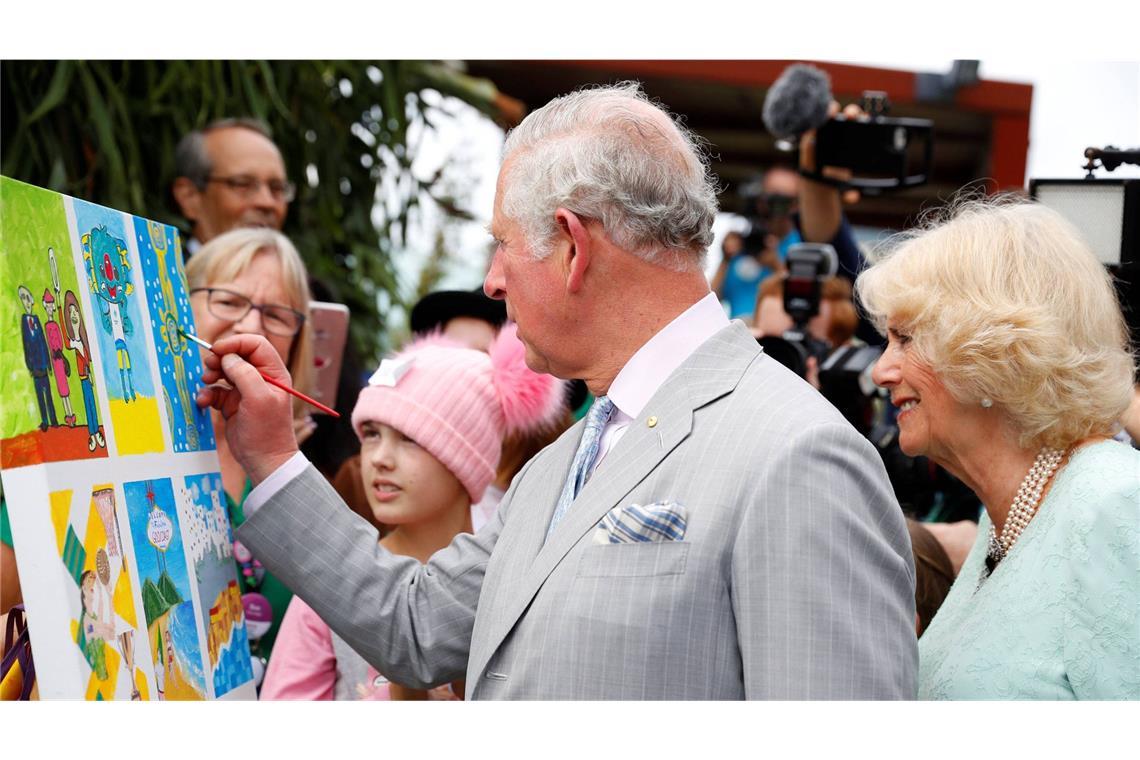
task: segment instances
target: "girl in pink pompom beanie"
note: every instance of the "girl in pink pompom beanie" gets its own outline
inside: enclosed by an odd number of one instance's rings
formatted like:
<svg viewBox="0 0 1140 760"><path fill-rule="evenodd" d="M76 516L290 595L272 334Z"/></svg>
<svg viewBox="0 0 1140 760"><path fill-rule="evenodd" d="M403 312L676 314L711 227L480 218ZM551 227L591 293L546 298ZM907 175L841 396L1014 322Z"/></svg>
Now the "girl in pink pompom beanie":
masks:
<svg viewBox="0 0 1140 760"><path fill-rule="evenodd" d="M561 380L529 370L514 325L504 326L486 354L436 336L421 339L383 363L360 394L351 421L361 441L361 471L368 502L376 519L394 528L380 542L388 551L426 561L434 552L448 545L457 533L471 530L471 504L479 501L494 478L505 435L536 431L553 424L564 413L565 389ZM344 699L451 698L463 692L460 682L424 693L389 683L346 644L298 597L294 597L284 617L261 691L260 699Z"/></svg>

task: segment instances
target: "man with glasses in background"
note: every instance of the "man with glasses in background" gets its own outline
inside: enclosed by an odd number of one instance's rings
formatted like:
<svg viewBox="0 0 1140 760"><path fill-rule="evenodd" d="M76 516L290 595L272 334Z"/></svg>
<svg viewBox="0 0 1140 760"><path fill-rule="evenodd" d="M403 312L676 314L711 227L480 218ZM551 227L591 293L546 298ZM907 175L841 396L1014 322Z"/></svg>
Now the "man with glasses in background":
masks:
<svg viewBox="0 0 1140 760"><path fill-rule="evenodd" d="M295 195L295 186L287 180L283 158L264 124L257 120L245 118L229 118L216 121L183 137L175 151L177 177L172 186L172 194L181 212L192 223L191 236L186 243L187 255L191 255L202 245L218 235L237 227L268 227L279 231L284 224L289 204Z"/></svg>

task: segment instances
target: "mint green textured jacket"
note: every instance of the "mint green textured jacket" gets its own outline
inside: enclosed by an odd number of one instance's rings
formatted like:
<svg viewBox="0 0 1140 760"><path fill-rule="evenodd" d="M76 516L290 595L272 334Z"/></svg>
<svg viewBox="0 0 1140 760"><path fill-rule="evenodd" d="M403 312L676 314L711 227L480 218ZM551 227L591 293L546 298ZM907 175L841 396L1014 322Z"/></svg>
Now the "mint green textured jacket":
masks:
<svg viewBox="0 0 1140 760"><path fill-rule="evenodd" d="M1104 441L1079 448L1057 475L1036 516L991 576L983 579L990 518L983 513L976 541L950 593L919 643L919 699L1140 699L1140 452L1116 441Z"/></svg>

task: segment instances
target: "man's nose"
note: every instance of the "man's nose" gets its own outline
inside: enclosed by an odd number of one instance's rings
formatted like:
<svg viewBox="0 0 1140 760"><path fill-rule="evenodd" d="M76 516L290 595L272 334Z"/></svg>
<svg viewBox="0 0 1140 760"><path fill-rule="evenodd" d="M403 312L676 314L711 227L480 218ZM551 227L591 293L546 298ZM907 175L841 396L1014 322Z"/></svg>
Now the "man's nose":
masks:
<svg viewBox="0 0 1140 760"><path fill-rule="evenodd" d="M493 299L500 300L505 300L505 279L503 278L502 269L500 262L500 255L497 250L492 258L490 267L485 278L483 285L484 294Z"/></svg>
<svg viewBox="0 0 1140 760"><path fill-rule="evenodd" d="M268 182L263 182L259 183L253 197L254 204L261 208L275 209L282 203L273 193Z"/></svg>

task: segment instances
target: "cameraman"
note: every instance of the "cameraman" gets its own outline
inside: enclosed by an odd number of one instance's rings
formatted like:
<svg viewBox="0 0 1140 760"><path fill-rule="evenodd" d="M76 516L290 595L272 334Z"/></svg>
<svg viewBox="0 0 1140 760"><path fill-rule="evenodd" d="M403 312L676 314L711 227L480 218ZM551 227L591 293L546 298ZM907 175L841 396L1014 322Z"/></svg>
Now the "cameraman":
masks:
<svg viewBox="0 0 1140 760"><path fill-rule="evenodd" d="M828 243L834 246L839 257L839 274L853 281L863 266L864 262L842 210L843 203L853 204L859 201L859 191L851 190L841 193L837 186L823 183L805 177L800 179L799 214L793 218L805 242ZM815 158L816 130L809 130L800 138L799 165L801 171L814 171L816 167ZM823 166L820 174L840 182L849 180L852 174L849 170ZM845 117L853 119L863 114L861 107L853 103L842 109ZM841 108L836 101L832 101L829 108L829 117L837 116Z"/></svg>
<svg viewBox="0 0 1140 760"><path fill-rule="evenodd" d="M806 177L800 177L799 213L792 217L805 242L828 243L835 249L838 259L838 274L852 284L866 263L843 211L843 204L852 205L858 202L860 194L854 189L841 190L840 186L819 182ZM801 171L815 171L815 157L816 131L810 129L800 138L799 165ZM858 319L855 336L868 345L881 346L885 342L868 320ZM821 174L840 183L852 178L850 170L825 166L820 169ZM842 108L843 115L849 119L857 118L864 113L858 104L851 103ZM829 118L838 115L841 109L837 101L832 101L829 107Z"/></svg>
<svg viewBox="0 0 1140 760"><path fill-rule="evenodd" d="M764 176L761 195L753 211L765 234L759 253L750 256L741 233L731 233L725 238L722 261L712 281L712 287L721 299L729 302L729 316L750 322L757 307L757 295L761 282L774 273L781 273L788 249L797 242L829 243L838 255L838 274L852 283L865 262L842 208L844 203L853 204L860 198L856 190L841 191L840 187L803 177L784 167L772 167ZM815 130L809 130L800 138L799 167L800 171L813 171L815 167ZM883 342L871 325L860 321L856 334L863 340L876 345ZM832 167L822 167L821 174L840 183L851 178L851 171ZM850 119L863 114L858 104L850 104L841 110ZM828 115L833 116L840 112L839 103L832 101Z"/></svg>

